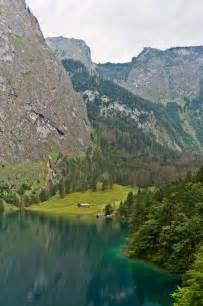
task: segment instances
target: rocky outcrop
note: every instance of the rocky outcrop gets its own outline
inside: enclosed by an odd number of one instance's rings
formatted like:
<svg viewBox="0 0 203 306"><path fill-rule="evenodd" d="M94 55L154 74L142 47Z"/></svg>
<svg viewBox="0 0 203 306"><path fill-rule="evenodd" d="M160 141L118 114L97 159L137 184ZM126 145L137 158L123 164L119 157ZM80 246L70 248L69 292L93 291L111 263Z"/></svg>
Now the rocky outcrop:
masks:
<svg viewBox="0 0 203 306"><path fill-rule="evenodd" d="M111 64L109 63L97 66L98 72L105 76L109 76L118 81L134 93L144 98L155 102L159 102L165 104L173 102L183 105L185 98L191 100L199 96L201 90L203 78L203 46L198 47L186 47L172 48L164 51L151 48L145 48L138 57L133 58L131 63L117 64Z"/></svg>
<svg viewBox="0 0 203 306"><path fill-rule="evenodd" d="M72 59L76 61L79 61L84 64L89 71L93 71L94 69L94 65L91 58L91 50L83 40L61 37L54 37L52 38L48 38L46 39L48 44L52 49L59 60L70 59Z"/></svg>
<svg viewBox="0 0 203 306"><path fill-rule="evenodd" d="M73 89L71 81L61 64L56 59L54 55L47 45L42 34L37 20L32 14L26 5L24 0L0 0L0 144L0 161L18 162L35 159L46 159L48 155L49 150L53 148L65 154L75 154L87 148L90 142L90 126L87 117L84 103L80 97Z"/></svg>
<svg viewBox="0 0 203 306"><path fill-rule="evenodd" d="M171 102L175 102L179 104L184 104L184 98L191 100L197 97L200 93L201 84L203 76L203 47L188 47L186 48L173 48L165 51L149 48L145 48L143 52L136 58L132 59L132 67L126 83L127 87L140 96L153 100L155 102L160 102L165 104Z"/></svg>

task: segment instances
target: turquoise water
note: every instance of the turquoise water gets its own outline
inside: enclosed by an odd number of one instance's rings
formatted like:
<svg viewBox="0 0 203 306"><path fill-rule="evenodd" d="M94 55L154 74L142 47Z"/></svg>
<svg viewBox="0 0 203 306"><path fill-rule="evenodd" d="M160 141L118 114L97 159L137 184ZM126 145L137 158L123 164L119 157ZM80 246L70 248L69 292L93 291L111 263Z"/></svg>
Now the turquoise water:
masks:
<svg viewBox="0 0 203 306"><path fill-rule="evenodd" d="M171 306L170 294L177 285L177 280L172 276L152 266L142 262L129 260L119 254L119 248L126 236L126 231L118 223L93 220L68 220L49 218L42 216L17 214L8 216L0 217L0 306L24 306L28 305L41 306L157 306Z"/></svg>

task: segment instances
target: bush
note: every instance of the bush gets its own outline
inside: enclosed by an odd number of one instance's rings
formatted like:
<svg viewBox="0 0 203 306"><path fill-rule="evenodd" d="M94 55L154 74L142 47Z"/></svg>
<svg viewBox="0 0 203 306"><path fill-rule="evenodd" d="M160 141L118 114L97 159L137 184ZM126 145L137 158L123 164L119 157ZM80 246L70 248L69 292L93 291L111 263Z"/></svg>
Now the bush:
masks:
<svg viewBox="0 0 203 306"><path fill-rule="evenodd" d="M105 215L105 216L109 216L112 215L112 214L114 210L111 204L107 204L105 207L104 211Z"/></svg>

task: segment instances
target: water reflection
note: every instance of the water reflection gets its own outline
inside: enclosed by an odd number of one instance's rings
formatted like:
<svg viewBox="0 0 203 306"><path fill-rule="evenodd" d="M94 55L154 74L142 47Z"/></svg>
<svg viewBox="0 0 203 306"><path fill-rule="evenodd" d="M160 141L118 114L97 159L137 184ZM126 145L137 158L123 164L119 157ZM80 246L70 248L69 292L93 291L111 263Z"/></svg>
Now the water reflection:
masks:
<svg viewBox="0 0 203 306"><path fill-rule="evenodd" d="M21 306L25 305L48 306L115 306L119 305L126 306L146 306L170 305L170 292L176 287L176 280L168 274L159 271L142 263L129 261L125 258L118 256L115 249L122 241L125 236L125 231L118 223L86 220L66 220L58 218L48 218L44 216L15 214L0 218L0 305L9 306Z"/></svg>

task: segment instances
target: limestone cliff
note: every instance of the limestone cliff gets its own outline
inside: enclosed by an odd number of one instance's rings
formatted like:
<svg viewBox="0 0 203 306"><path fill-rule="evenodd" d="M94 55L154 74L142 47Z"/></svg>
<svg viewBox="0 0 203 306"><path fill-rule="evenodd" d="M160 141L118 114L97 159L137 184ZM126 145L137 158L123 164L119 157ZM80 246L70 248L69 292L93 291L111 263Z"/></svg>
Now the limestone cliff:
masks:
<svg viewBox="0 0 203 306"><path fill-rule="evenodd" d="M76 61L79 61L84 64L89 71L95 70L94 69L94 65L91 58L91 51L90 49L84 41L78 39L61 37L55 37L51 38L46 38L48 44L54 52L57 57L61 60L68 59L72 59Z"/></svg>
<svg viewBox="0 0 203 306"><path fill-rule="evenodd" d="M97 65L97 71L101 74L112 79L116 80L136 94L146 99L148 99L154 102L159 102L165 104L172 102L178 103L180 105L184 105L185 98L191 100L199 96L201 93L203 86L203 46L197 46L195 47L182 47L172 48L164 51L152 48L145 48L138 56L133 58L131 62L119 64L115 64L109 63Z"/></svg>
<svg viewBox="0 0 203 306"><path fill-rule="evenodd" d="M88 121L84 104L81 98L73 89L71 81L61 64L56 59L54 55L47 45L42 34L37 20L32 14L26 5L24 0L0 0L0 145L0 161L19 162L35 159L46 159L50 149L53 148L65 154L74 154L86 149L89 144L90 125Z"/></svg>

